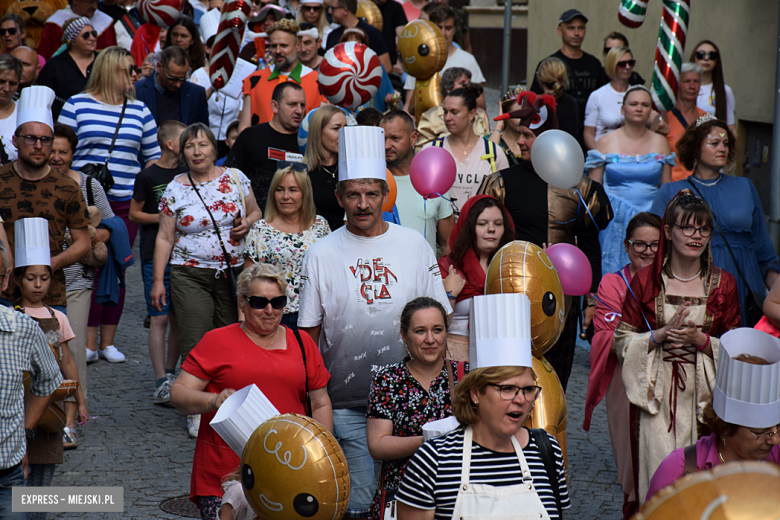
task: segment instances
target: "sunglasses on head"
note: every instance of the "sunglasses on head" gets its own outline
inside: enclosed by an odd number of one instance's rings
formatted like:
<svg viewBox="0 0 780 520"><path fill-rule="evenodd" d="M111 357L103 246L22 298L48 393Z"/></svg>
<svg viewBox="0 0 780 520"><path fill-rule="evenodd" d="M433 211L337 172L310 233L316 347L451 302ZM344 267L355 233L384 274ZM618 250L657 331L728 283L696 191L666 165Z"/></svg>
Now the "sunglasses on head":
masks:
<svg viewBox="0 0 780 520"><path fill-rule="evenodd" d="M270 302L272 308L278 310L283 309L287 303L287 296L282 295L270 299L260 296L255 296L245 297L251 307L256 310L264 310Z"/></svg>
<svg viewBox="0 0 780 520"><path fill-rule="evenodd" d="M695 54L696 59L703 60L708 59L713 60L717 60L719 57L719 53L715 51L697 51Z"/></svg>
<svg viewBox="0 0 780 520"><path fill-rule="evenodd" d="M617 68L626 68L635 66L637 60L633 59L629 59L631 60L621 61L617 63Z"/></svg>
<svg viewBox="0 0 780 520"><path fill-rule="evenodd" d="M96 30L91 30L93 31L87 31L85 32L81 35L84 40L89 40L90 38L91 37L96 39L98 38L98 34Z"/></svg>
<svg viewBox="0 0 780 520"><path fill-rule="evenodd" d="M7 34L13 36L17 34L17 29L15 28L9 28L7 29L0 29L0 37L4 36Z"/></svg>
<svg viewBox="0 0 780 520"><path fill-rule="evenodd" d="M307 165L303 163L298 162L278 161L277 166L278 169L285 169L289 167L298 172L302 172L307 169Z"/></svg>

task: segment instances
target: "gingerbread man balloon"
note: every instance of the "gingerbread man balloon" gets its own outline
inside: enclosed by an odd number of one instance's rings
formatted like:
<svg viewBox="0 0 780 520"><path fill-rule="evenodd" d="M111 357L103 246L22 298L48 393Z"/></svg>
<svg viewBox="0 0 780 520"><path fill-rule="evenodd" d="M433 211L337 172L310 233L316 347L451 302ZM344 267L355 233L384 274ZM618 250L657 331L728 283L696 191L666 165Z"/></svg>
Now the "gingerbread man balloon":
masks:
<svg viewBox="0 0 780 520"><path fill-rule="evenodd" d="M416 123L418 123L423 113L429 109L440 104L442 100L439 90L440 79L438 73L444 66L448 56L446 43L439 27L427 20L418 19L411 22L404 27L398 39L398 50L401 55L403 68L411 76L416 77L413 99Z"/></svg>
<svg viewBox="0 0 780 520"><path fill-rule="evenodd" d="M295 414L286 414L273 417L260 425L249 439L244 449L241 464L242 485L246 499L259 518L266 520L340 520L346 511L350 490L350 475L345 455L335 438L318 422L308 417Z"/></svg>

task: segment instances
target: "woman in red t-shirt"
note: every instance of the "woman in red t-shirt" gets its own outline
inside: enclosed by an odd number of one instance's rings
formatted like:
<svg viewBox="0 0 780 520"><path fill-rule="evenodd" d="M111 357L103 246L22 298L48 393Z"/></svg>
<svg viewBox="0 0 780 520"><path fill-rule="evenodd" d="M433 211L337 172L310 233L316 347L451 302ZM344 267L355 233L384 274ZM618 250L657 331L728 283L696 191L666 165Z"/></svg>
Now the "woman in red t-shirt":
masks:
<svg viewBox="0 0 780 520"><path fill-rule="evenodd" d="M212 428L209 423L222 403L237 390L255 383L280 413L305 414L306 391L308 387L311 404L311 416L331 431L333 427L332 409L326 386L330 377L316 344L306 333L300 332L301 343L297 341L294 332L280 324L287 298L285 294L287 286L283 272L276 267L266 264L254 264L243 271L238 280L238 300L246 321L213 330L205 335L185 359L179 376L171 389L171 403L184 415L202 414L193 463L190 498L201 510L202 517L212 509L214 516L223 496L222 478L240 465L240 459Z"/></svg>

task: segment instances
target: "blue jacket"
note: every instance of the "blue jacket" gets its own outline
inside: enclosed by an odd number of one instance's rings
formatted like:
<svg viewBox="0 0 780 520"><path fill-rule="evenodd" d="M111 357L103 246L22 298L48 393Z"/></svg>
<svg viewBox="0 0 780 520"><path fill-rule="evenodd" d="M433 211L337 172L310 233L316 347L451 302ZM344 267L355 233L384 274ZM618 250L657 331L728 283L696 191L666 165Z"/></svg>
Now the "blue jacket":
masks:
<svg viewBox="0 0 780 520"><path fill-rule="evenodd" d="M134 264L134 257L129 242L129 235L125 223L120 217L115 216L101 222L98 227L108 229L111 233L110 241L106 244L108 251L108 261L100 270L97 286L96 299L97 303L110 306L118 306L119 298L119 289L125 286L124 270Z"/></svg>
<svg viewBox="0 0 780 520"><path fill-rule="evenodd" d="M206 96L205 89L201 86L186 81L181 85L180 92L180 104L181 122L187 126L199 122L209 126L208 102ZM158 113L156 99L155 79L157 73L154 74L140 81L135 84L136 98L144 102L149 109L158 126L163 122L158 120Z"/></svg>

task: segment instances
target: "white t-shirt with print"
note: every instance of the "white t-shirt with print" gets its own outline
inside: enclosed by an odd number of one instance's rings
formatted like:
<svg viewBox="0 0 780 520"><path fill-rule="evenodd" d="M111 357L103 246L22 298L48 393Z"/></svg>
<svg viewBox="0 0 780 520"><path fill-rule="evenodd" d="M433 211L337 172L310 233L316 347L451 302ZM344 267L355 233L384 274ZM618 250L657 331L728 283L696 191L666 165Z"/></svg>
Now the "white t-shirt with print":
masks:
<svg viewBox="0 0 780 520"><path fill-rule="evenodd" d="M586 105L584 127L596 127L595 138L597 142L604 135L616 129L625 121L621 111L625 93L616 91L609 82L607 84L598 89L591 94Z"/></svg>
<svg viewBox="0 0 780 520"><path fill-rule="evenodd" d="M355 235L344 226L310 246L303 261L298 327L321 327L319 346L327 369L332 376L328 385L328 393L334 408L365 407L374 374L382 368L401 361L406 353L400 334L400 316L405 304L419 296L428 296L438 300L447 312L451 311L434 253L418 232L388 222L388 230L380 236L366 238Z"/></svg>
<svg viewBox="0 0 780 520"><path fill-rule="evenodd" d="M713 92L713 83L706 85L701 85L697 100L697 106L698 108L714 115L716 110L715 105L715 95ZM727 101L727 124L731 125L735 124L735 98L732 90L728 85L724 85Z"/></svg>
<svg viewBox="0 0 780 520"><path fill-rule="evenodd" d="M484 83L486 80L482 73L481 69L474 56L471 54L458 48L447 60L443 68L439 73L441 75L448 69L454 67L461 67L470 71L472 75L471 82L476 83ZM413 90L416 79L408 74L404 87L405 90Z"/></svg>
<svg viewBox="0 0 780 520"><path fill-rule="evenodd" d="M17 159L17 150L13 143L12 139L17 127L17 106L14 102L14 111L10 116L4 119L0 119L0 139L2 139L2 143L10 161L13 161Z"/></svg>

